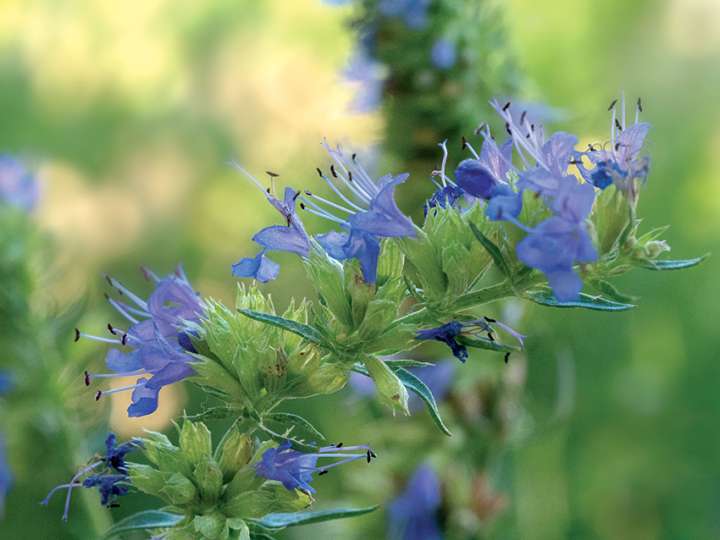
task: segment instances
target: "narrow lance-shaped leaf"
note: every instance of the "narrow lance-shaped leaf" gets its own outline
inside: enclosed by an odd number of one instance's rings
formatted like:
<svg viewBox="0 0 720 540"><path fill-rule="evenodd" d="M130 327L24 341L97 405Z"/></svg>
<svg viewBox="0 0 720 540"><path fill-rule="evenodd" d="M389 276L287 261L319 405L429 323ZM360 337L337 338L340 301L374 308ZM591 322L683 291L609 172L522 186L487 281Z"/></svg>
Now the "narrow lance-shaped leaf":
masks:
<svg viewBox="0 0 720 540"><path fill-rule="evenodd" d="M452 434L441 418L436 401L431 391L424 382L410 372L403 368L393 368L393 370L404 385L415 393L425 403L432 418L440 430L448 436L452 436Z"/></svg>
<svg viewBox="0 0 720 540"><path fill-rule="evenodd" d="M149 510L134 514L123 519L114 524L105 534L104 538L109 539L118 536L119 534L135 530L142 530L173 527L179 523L184 517L179 515L157 510Z"/></svg>
<svg viewBox="0 0 720 540"><path fill-rule="evenodd" d="M679 270L689 268L699 264L709 257L709 253L699 257L688 259L669 260L639 261L638 266L647 269L658 271L662 271Z"/></svg>
<svg viewBox="0 0 720 540"><path fill-rule="evenodd" d="M268 514L258 519L252 520L253 524L270 530L321 522L339 519L354 517L370 513L377 509L377 506L362 508L341 508L317 511L286 513L276 513Z"/></svg>
<svg viewBox="0 0 720 540"><path fill-rule="evenodd" d="M562 302L558 301L549 289L535 291L530 291L526 293L525 297L534 302L545 306L563 308L580 308L603 311L622 311L634 308L636 306L631 304L616 302L599 297L581 293L577 300L566 302Z"/></svg>
<svg viewBox="0 0 720 540"><path fill-rule="evenodd" d="M473 233L490 255L495 263L503 274L510 279L511 273L510 268L500 250L495 243L482 233L476 225L470 222L470 227Z"/></svg>
<svg viewBox="0 0 720 540"><path fill-rule="evenodd" d="M460 343L469 347L477 348L499 352L510 352L521 351L520 347L501 343L479 336L472 337L460 335L455 339Z"/></svg>
<svg viewBox="0 0 720 540"><path fill-rule="evenodd" d="M323 341L322 335L314 328L308 325L300 323L278 316L265 313L259 312L245 308L240 308L239 312L248 317L255 320L278 327L296 334L315 344L321 344Z"/></svg>

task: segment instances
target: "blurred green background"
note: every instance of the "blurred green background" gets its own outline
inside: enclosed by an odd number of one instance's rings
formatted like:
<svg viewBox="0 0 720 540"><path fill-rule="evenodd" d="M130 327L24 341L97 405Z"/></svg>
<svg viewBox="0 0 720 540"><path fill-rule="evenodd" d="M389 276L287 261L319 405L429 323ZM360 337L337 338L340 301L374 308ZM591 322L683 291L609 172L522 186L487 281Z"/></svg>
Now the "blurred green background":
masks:
<svg viewBox="0 0 720 540"><path fill-rule="evenodd" d="M36 221L54 240L53 258L35 302L60 310L86 295L88 304L80 325L89 330L102 328L111 315L102 298L102 272L109 272L141 291L146 285L137 269L142 263L165 273L181 260L197 290L232 303L235 287L230 264L254 251L248 238L273 217L269 204L225 163L234 158L259 175L269 168L293 185L315 186L314 167L325 162L319 142L323 136L360 147L381 143L383 118L348 111L354 88L340 77L354 39L343 24L348 11L322 5L318 0L212 0L130 0L121 3L43 0L4 0L0 9L0 151L22 154L34 164L44 188ZM529 308L522 330L528 335L527 382L531 418L545 418L555 403L557 358L569 358L576 372L574 410L566 422L548 427L539 419L531 436L515 447L501 475L509 503L495 530L496 538L654 539L720 537L720 334L720 284L717 257L683 273L634 272L620 279L620 288L643 297L638 309L619 314ZM672 225L667 237L677 259L720 250L720 8L718 0L552 1L512 0L502 5L509 42L528 84L523 93L567 112L566 128L593 142L607 138L607 105L623 88L629 96L642 96L651 130L652 171L639 208L647 226ZM49 488L71 476L71 468L45 466L41 478L30 468L20 469L0 527L0 538L92 538L78 497L68 526L60 523L60 501L45 509L37 504ZM162 429L186 407L191 413L203 399L191 388L166 387L159 412L141 420L124 419L124 398L97 404L80 379L73 389L80 411L97 422L86 430L94 448L102 438L104 416L123 437L139 433L142 428ZM387 414L343 394L309 401L304 412L334 438L373 442L389 464L403 461L374 429ZM349 467L317 482L318 502L373 504L393 495L392 465L371 469ZM381 512L355 520L297 529L294 538L366 538L380 535L384 516ZM310 292L300 264L287 260L279 280L267 286L279 305ZM68 349L68 362L101 362L105 349L84 342ZM112 513L117 518L153 503L136 496ZM458 446L427 424L433 449ZM56 448L27 449L49 460ZM413 178L417 190L429 190L427 178ZM411 429L410 420L394 419L398 430Z"/></svg>

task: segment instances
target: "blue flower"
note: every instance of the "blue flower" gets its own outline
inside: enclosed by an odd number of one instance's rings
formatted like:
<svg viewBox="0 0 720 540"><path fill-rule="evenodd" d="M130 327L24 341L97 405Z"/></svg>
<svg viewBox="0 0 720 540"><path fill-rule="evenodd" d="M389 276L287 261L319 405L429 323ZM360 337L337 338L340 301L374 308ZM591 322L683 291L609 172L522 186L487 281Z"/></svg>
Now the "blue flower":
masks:
<svg viewBox="0 0 720 540"><path fill-rule="evenodd" d="M271 260L265 254L267 250L263 250L253 258L244 258L232 265L232 275L236 277L249 278L255 279L262 283L271 281L277 278L279 271L279 264Z"/></svg>
<svg viewBox="0 0 720 540"><path fill-rule="evenodd" d="M70 506L72 491L78 487L89 488L97 487L101 496L101 505L111 507L116 506L116 499L120 496L127 494L130 485L127 467L125 461L125 456L130 452L142 446L141 440L132 440L118 445L114 433L109 433L105 441L106 453L77 472L68 483L59 485L51 490L41 504L47 506L55 492L67 489L64 511L62 520L67 522Z"/></svg>
<svg viewBox="0 0 720 540"><path fill-rule="evenodd" d="M529 233L516 247L517 256L523 263L544 273L557 299L561 301L570 301L577 298L582 288L582 281L573 268L574 264L594 262L598 257L585 224L585 219L591 210L595 195L594 188L589 184L579 184L573 180L565 183L558 191L551 205L554 215L541 223L533 229L529 229Z"/></svg>
<svg viewBox="0 0 720 540"><path fill-rule="evenodd" d="M257 232L251 239L263 248L254 258L243 258L232 266L233 276L256 279L261 282L273 281L279 274L279 265L264 255L268 251L282 251L294 253L302 257L307 257L310 250L310 239L305 230L303 223L297 215L295 208L299 193L289 187L285 188L283 199L279 199L274 196L274 179L277 175L273 173L268 173L271 178L271 188L266 188L251 174L240 165L233 162L233 166L247 177L261 191L268 201L283 217L284 224L266 227Z"/></svg>
<svg viewBox="0 0 720 540"><path fill-rule="evenodd" d="M451 68L456 64L457 55L456 46L454 42L446 38L441 38L436 40L431 49L431 60L434 66L442 70L446 70Z"/></svg>
<svg viewBox="0 0 720 540"><path fill-rule="evenodd" d="M401 18L408 28L416 30L424 28L427 24L427 14L430 3L430 0L380 0L378 4L378 9L379 13L387 17Z"/></svg>
<svg viewBox="0 0 720 540"><path fill-rule="evenodd" d="M388 537L393 540L442 540L443 536L438 521L438 513L442 499L440 482L434 470L426 463L418 467L409 480L403 493L390 503L388 516L389 520Z"/></svg>
<svg viewBox="0 0 720 540"><path fill-rule="evenodd" d="M30 211L36 206L39 195L39 185L37 180L33 174L19 161L12 157L7 155L0 155L0 203L6 203L25 211Z"/></svg>
<svg viewBox="0 0 720 540"><path fill-rule="evenodd" d="M13 388L14 384L14 379L10 372L6 371L0 371L0 396L9 392Z"/></svg>
<svg viewBox="0 0 720 540"><path fill-rule="evenodd" d="M5 499L13 481L13 477L7 459L4 440L0 433L0 518L3 516Z"/></svg>
<svg viewBox="0 0 720 540"><path fill-rule="evenodd" d="M134 376L141 376L135 384L106 391L97 391L96 398L119 392L132 390L132 398L128 413L130 417L144 416L157 410L159 390L166 386L195 374L190 364L194 360L190 354L195 352L192 342L184 327L185 322L199 322L204 310L200 297L192 288L181 267L174 273L161 279L146 268L144 274L155 282L155 289L146 302L116 280L108 276L108 282L119 294L128 299L129 304L107 296L108 302L130 323L127 331L108 323L108 329L113 338L89 335L76 330L76 340L83 337L97 341L118 345L123 349L111 349L106 356L106 364L111 373L85 374L85 382L87 386L95 379Z"/></svg>
<svg viewBox="0 0 720 540"><path fill-rule="evenodd" d="M380 239L384 237L403 237L415 235L415 227L412 221L400 211L394 199L395 187L407 179L408 174L392 175L388 174L375 181L358 162L354 153L351 158L347 159L340 147L332 148L325 143L325 147L335 163L330 166L331 178L318 169L318 173L340 200L336 202L306 191L302 197L301 208L336 224L342 229L318 236L317 240L331 256L339 260L355 258L360 261L365 281L369 283L375 283Z"/></svg>
<svg viewBox="0 0 720 540"><path fill-rule="evenodd" d="M480 319L461 322L459 321L451 321L438 327L416 331L416 340L434 340L442 342L449 346L454 356L459 360L464 363L467 359L469 355L467 347L457 338L463 336L471 336L476 334L485 333L488 339L495 340L495 333L494 326L496 326L516 339L522 348L524 345L524 336L505 324L492 318L485 317Z"/></svg>
<svg viewBox="0 0 720 540"><path fill-rule="evenodd" d="M619 119L616 110L617 99L612 103L611 136L608 148L604 149L590 144L587 152L577 152L576 164L584 179L600 189L604 189L613 184L625 193L632 194L634 189L634 180L646 181L649 170L649 157L639 156L650 127L648 123L639 123L639 115L643 107L638 99L634 124L628 126L626 120L624 95ZM586 167L582 160L583 155L593 164L591 168Z"/></svg>
<svg viewBox="0 0 720 540"><path fill-rule="evenodd" d="M260 461L255 465L256 475L266 479L281 482L285 488L289 490L300 489L309 493L315 493L315 489L310 484L315 473L324 474L330 469L341 465L361 459L366 459L368 463L376 456L370 447L365 445L345 447L341 444L333 446L319 448L316 453L305 453L292 449L290 441L286 441L277 447L266 450L263 454ZM338 459L322 467L317 465L318 460L327 458Z"/></svg>
<svg viewBox="0 0 720 540"><path fill-rule="evenodd" d="M385 71L382 65L378 62L362 47L358 47L351 56L347 66L343 71L343 75L346 80L357 84L358 88L353 98L351 105L352 110L359 113L365 113L373 111L380 105L385 79Z"/></svg>

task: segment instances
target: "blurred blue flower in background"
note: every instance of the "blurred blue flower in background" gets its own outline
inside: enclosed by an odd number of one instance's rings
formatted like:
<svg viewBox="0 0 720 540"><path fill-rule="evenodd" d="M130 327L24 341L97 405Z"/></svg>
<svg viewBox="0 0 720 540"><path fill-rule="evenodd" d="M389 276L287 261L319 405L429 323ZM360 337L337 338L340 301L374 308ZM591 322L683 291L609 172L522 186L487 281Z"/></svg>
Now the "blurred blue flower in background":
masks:
<svg viewBox="0 0 720 540"><path fill-rule="evenodd" d="M305 453L293 449L290 441L285 441L277 447L266 450L255 467L257 475L265 479L281 482L287 490L300 489L309 493L315 493L315 489L310 484L313 478L313 474L325 474L329 469L361 459L366 459L368 463L376 456L370 447L365 445L345 447L341 444L333 446L319 448L317 453ZM323 466L318 466L317 461L322 458L334 458L339 460Z"/></svg>
<svg viewBox="0 0 720 540"><path fill-rule="evenodd" d="M351 103L351 110L360 113L367 113L377 109L380 104L385 80L385 71L382 64L375 60L363 46L358 46L354 52L342 73L346 80L358 84L358 90L355 94Z"/></svg>
<svg viewBox="0 0 720 540"><path fill-rule="evenodd" d="M9 155L0 155L0 201L26 211L31 211L36 206L39 196L39 184L34 174L29 171L22 162Z"/></svg>
<svg viewBox="0 0 720 540"><path fill-rule="evenodd" d="M378 4L378 10L383 16L400 18L409 28L416 29L421 29L426 26L428 10L430 4L430 0L380 0Z"/></svg>
<svg viewBox="0 0 720 540"><path fill-rule="evenodd" d="M426 463L418 467L409 480L403 493L390 503L388 514L389 519L388 536L393 540L442 540L443 536L438 521L438 512L442 499L440 482L434 470Z"/></svg>
<svg viewBox="0 0 720 540"><path fill-rule="evenodd" d="M188 353L195 352L190 338L183 328L184 321L198 322L203 311L202 300L192 288L182 268L178 267L175 273L162 278L144 268L145 275L155 283L155 289L146 302L113 278L107 278L110 285L132 303L127 303L107 297L110 304L131 324L126 331L109 323L107 327L113 338L89 335L76 330L76 340L82 337L119 346L130 350L112 349L106 355L106 364L111 373L85 373L85 384L90 385L93 379L123 377L139 375L150 376L138 379L136 384L107 391L98 391L96 398L119 392L132 390L132 402L128 410L128 416L144 416L157 410L159 390L163 387L195 374L189 362L193 359Z"/></svg>
<svg viewBox="0 0 720 540"><path fill-rule="evenodd" d="M4 440L0 432L0 517L3 517L4 507L4 502L7 494L11 486L13 479L7 459ZM13 387L13 381L11 376L8 372L0 371L0 396L8 392Z"/></svg>
<svg viewBox="0 0 720 540"><path fill-rule="evenodd" d="M454 42L446 38L441 38L436 40L431 49L431 60L434 66L442 70L446 70L451 68L455 65L457 58L457 49Z"/></svg>

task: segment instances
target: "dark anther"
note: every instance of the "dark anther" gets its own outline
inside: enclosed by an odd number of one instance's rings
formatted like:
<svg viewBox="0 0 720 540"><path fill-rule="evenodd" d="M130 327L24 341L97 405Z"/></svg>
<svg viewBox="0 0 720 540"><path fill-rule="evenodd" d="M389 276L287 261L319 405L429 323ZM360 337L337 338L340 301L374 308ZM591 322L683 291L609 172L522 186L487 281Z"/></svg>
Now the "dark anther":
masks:
<svg viewBox="0 0 720 540"><path fill-rule="evenodd" d="M278 177L279 175L280 174L270 171L266 171L266 175L267 174L271 177Z"/></svg>
<svg viewBox="0 0 720 540"><path fill-rule="evenodd" d="M140 270L142 273L146 281L150 281L151 277L148 269L144 266L140 266Z"/></svg>
<svg viewBox="0 0 720 540"><path fill-rule="evenodd" d="M637 102L637 107L639 112L643 112L642 102L640 97L638 97Z"/></svg>
<svg viewBox="0 0 720 540"><path fill-rule="evenodd" d="M300 208L304 210L305 210L305 206L304 203L301 202L300 204Z"/></svg>
<svg viewBox="0 0 720 540"><path fill-rule="evenodd" d="M107 274L104 275L104 276L109 285L114 287L114 285L111 277Z"/></svg>
<svg viewBox="0 0 720 540"><path fill-rule="evenodd" d="M588 150L591 151L595 151L594 145L592 144L588 144Z"/></svg>
<svg viewBox="0 0 720 540"><path fill-rule="evenodd" d="M504 356L504 361L507 365L508 364L510 355L510 352L506 352Z"/></svg>
<svg viewBox="0 0 720 540"><path fill-rule="evenodd" d="M526 135L526 139L527 138L529 139L531 136L530 132L529 134L528 132Z"/></svg>
<svg viewBox="0 0 720 540"><path fill-rule="evenodd" d="M352 175L352 171L348 171L348 179L351 183L353 180Z"/></svg>
<svg viewBox="0 0 720 540"><path fill-rule="evenodd" d="M84 371L84 382L86 386L90 386L90 374L87 372L89 371Z"/></svg>
<svg viewBox="0 0 720 540"><path fill-rule="evenodd" d="M615 126L616 126L618 130L622 131L622 127L618 119L616 117L615 122Z"/></svg>
<svg viewBox="0 0 720 540"><path fill-rule="evenodd" d="M366 453L367 464L368 463L370 463L372 458L372 455L369 449Z"/></svg>
<svg viewBox="0 0 720 540"><path fill-rule="evenodd" d="M377 455L371 450L369 450L370 456L373 458L377 458Z"/></svg>
<svg viewBox="0 0 720 540"><path fill-rule="evenodd" d="M306 189L304 193L308 196L311 197L313 196L311 192L307 190Z"/></svg>
<svg viewBox="0 0 720 540"><path fill-rule="evenodd" d="M108 507L109 508L119 508L120 506L120 504L116 502L112 502Z"/></svg>
<svg viewBox="0 0 720 540"><path fill-rule="evenodd" d="M316 168L316 170L318 174L322 179L323 175L323 174L320 168Z"/></svg>
<svg viewBox="0 0 720 540"><path fill-rule="evenodd" d="M618 151L619 147L621 146L620 143L616 143L614 147L615 151Z"/></svg>
<svg viewBox="0 0 720 540"><path fill-rule="evenodd" d="M463 150L467 148L467 140L465 136L462 136L461 143L461 149L463 149Z"/></svg>
<svg viewBox="0 0 720 540"><path fill-rule="evenodd" d="M534 131L535 129L535 125L533 124L531 124L531 131L535 132Z"/></svg>
<svg viewBox="0 0 720 540"><path fill-rule="evenodd" d="M575 159L571 159L569 162L569 164L574 165L581 165L583 161Z"/></svg>
<svg viewBox="0 0 720 540"><path fill-rule="evenodd" d="M115 330L111 323L108 323L107 326L108 329L111 334L115 335Z"/></svg>
<svg viewBox="0 0 720 540"><path fill-rule="evenodd" d="M495 338L492 332L493 331L488 331L488 338L489 340L494 342L495 340Z"/></svg>
<svg viewBox="0 0 720 540"><path fill-rule="evenodd" d="M355 153L353 153L351 157L352 161L355 162L356 160L357 154Z"/></svg>
<svg viewBox="0 0 720 540"><path fill-rule="evenodd" d="M325 469L326 470L322 470L318 472L318 476L321 476L327 474L329 471Z"/></svg>
<svg viewBox="0 0 720 540"><path fill-rule="evenodd" d="M523 111L520 118L520 124L523 124L525 120L527 113L527 111Z"/></svg>
<svg viewBox="0 0 720 540"><path fill-rule="evenodd" d="M102 395L102 391L100 390L98 390L95 395L95 401L99 401Z"/></svg>
<svg viewBox="0 0 720 540"><path fill-rule="evenodd" d="M74 341L77 342L80 338L80 332L78 328L75 328L75 334Z"/></svg>
<svg viewBox="0 0 720 540"><path fill-rule="evenodd" d="M335 170L334 165L331 165L330 167L331 173L333 177L337 178L338 176Z"/></svg>
<svg viewBox="0 0 720 540"><path fill-rule="evenodd" d="M344 444L343 442L340 442L335 445L336 448L342 448Z"/></svg>
<svg viewBox="0 0 720 540"><path fill-rule="evenodd" d="M508 134L512 136L512 131L511 131L509 123L505 123L505 128Z"/></svg>
<svg viewBox="0 0 720 540"><path fill-rule="evenodd" d="M484 315L484 320L489 323L496 323L497 321L495 319L485 316Z"/></svg>
<svg viewBox="0 0 720 540"><path fill-rule="evenodd" d="M300 193L301 192L296 192L294 196L293 197L293 201L294 201L299 197ZM310 195L309 192L308 194Z"/></svg>
<svg viewBox="0 0 720 540"><path fill-rule="evenodd" d="M610 104L608 108L608 111L611 111L613 109L617 102L618 101L616 97Z"/></svg>
<svg viewBox="0 0 720 540"><path fill-rule="evenodd" d="M269 194L271 193L271 189L270 188L266 188L266 192Z"/></svg>
<svg viewBox="0 0 720 540"><path fill-rule="evenodd" d="M127 334L123 334L122 338L121 339L121 343L124 347L127 343Z"/></svg>
<svg viewBox="0 0 720 540"><path fill-rule="evenodd" d="M475 136L476 135L480 135L482 131L485 127L486 125L485 123L481 123L474 131Z"/></svg>
<svg viewBox="0 0 720 540"><path fill-rule="evenodd" d="M511 104L511 103L509 100L503 107L502 109L504 112L507 111Z"/></svg>

